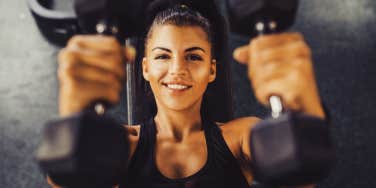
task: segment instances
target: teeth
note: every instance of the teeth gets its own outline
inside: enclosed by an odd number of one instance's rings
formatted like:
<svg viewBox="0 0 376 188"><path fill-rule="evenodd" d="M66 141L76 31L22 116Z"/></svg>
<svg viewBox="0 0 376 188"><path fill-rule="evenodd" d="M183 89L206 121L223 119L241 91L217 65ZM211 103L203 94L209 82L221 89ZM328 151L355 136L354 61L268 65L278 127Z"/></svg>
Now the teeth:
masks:
<svg viewBox="0 0 376 188"><path fill-rule="evenodd" d="M182 90L188 88L188 86L176 84L167 84L167 87L173 89Z"/></svg>

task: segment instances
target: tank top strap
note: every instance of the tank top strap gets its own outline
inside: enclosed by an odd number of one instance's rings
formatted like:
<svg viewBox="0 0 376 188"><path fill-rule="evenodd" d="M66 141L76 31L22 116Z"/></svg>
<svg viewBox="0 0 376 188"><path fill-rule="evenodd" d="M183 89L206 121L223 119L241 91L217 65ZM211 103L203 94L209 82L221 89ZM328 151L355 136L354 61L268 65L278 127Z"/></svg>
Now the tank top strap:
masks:
<svg viewBox="0 0 376 188"><path fill-rule="evenodd" d="M222 132L220 128L214 121L207 119L203 119L203 127L205 132L205 136L207 140L208 147L211 151L216 153L215 157L219 157L225 159L229 159L234 160L235 158L232 154L232 153L227 144L222 134Z"/></svg>
<svg viewBox="0 0 376 188"><path fill-rule="evenodd" d="M128 171L132 172L136 170L139 171L138 167L147 166L151 166L149 165L145 165L145 163L151 163L153 158L152 151L155 144L155 135L156 131L155 127L153 123L153 118L150 118L142 123L141 122L140 128L139 139L134 153L131 159L129 164Z"/></svg>

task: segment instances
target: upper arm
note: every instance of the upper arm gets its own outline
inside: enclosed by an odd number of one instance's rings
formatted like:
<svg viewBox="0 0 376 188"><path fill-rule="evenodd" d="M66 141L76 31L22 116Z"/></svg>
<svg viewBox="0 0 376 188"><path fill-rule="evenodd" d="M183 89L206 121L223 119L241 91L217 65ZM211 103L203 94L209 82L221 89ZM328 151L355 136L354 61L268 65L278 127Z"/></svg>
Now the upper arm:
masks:
<svg viewBox="0 0 376 188"><path fill-rule="evenodd" d="M254 127L255 123L259 121L259 118L255 117L247 117L236 119L226 123L221 126L222 133L227 145L237 160L244 175L250 185L252 185L253 180L253 176L252 171L249 164L251 159L250 155L249 142L249 137L251 129Z"/></svg>
<svg viewBox="0 0 376 188"><path fill-rule="evenodd" d="M244 118L239 118L226 123L221 126L221 128L224 134L225 139L229 146L235 156L236 157L243 160L250 161L251 157L250 149L249 144L250 132L251 130L254 126L260 119L256 117L242 117ZM233 144L229 144L230 142L235 143Z"/></svg>
<svg viewBox="0 0 376 188"><path fill-rule="evenodd" d="M249 139L250 141L251 129L262 119L260 119L256 117L253 117L243 122L243 129L241 133L241 139L240 143L241 151L242 158L247 162L250 162L252 158L251 155L250 144Z"/></svg>

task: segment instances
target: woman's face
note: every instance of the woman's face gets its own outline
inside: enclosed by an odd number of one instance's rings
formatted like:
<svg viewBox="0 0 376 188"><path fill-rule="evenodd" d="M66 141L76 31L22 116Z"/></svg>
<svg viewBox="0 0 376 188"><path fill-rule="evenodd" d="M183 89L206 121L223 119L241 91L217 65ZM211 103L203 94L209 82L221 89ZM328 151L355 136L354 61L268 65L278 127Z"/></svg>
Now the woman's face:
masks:
<svg viewBox="0 0 376 188"><path fill-rule="evenodd" d="M192 26L158 25L154 27L147 43L145 53L145 57L143 60L143 76L149 82L155 97L158 108L162 106L175 110L185 110L194 107L200 107L203 94L205 92L207 85L215 79L216 69L216 65L211 56L211 45L208 40L207 34L200 27Z"/></svg>

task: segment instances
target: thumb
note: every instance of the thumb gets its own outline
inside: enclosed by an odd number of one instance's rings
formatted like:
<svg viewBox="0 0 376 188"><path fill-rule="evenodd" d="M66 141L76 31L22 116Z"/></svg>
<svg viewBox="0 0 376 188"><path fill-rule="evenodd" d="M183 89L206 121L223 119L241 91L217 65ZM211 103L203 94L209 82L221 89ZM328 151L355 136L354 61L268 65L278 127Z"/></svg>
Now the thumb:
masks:
<svg viewBox="0 0 376 188"><path fill-rule="evenodd" d="M234 50L233 54L233 58L237 61L242 64L247 64L249 60L249 53L250 55L249 49L249 45L245 45L240 47L239 47Z"/></svg>
<svg viewBox="0 0 376 188"><path fill-rule="evenodd" d="M128 46L124 47L124 53L127 64L129 62L133 62L135 60L136 56L136 49L132 46Z"/></svg>

